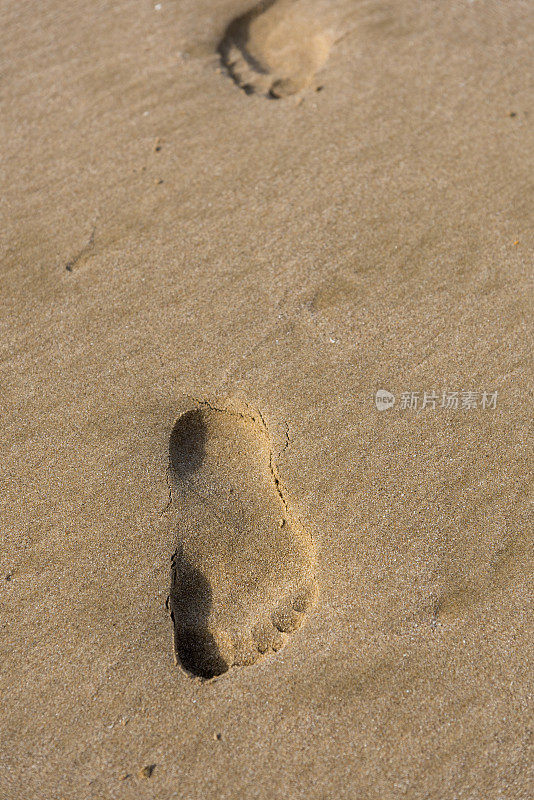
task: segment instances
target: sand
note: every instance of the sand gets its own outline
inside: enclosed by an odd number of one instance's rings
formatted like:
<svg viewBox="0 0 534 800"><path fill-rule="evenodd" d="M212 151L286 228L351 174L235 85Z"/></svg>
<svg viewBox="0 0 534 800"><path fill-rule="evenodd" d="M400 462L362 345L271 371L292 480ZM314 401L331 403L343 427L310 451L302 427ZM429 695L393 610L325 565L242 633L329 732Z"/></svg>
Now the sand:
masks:
<svg viewBox="0 0 534 800"><path fill-rule="evenodd" d="M1 261L2 351L1 364L2 464L0 797L12 800L79 798L387 800L526 800L532 796L531 438L532 378L532 6L527 2L405 0L275 3L244 19L252 4L239 0L15 2L0 2ZM272 527L271 556L256 560L254 519L268 519L266 452L313 547L318 596L280 649L270 648L206 681L175 662L173 626L166 603L180 527L200 509L174 490L168 449L186 394L192 410L213 397L259 411L269 436L242 447L237 428L201 423L237 444L218 450L208 441L216 493L232 481L257 510L246 522L247 560L258 579L253 600L237 585L240 636L261 618L264 594L294 587L293 571ZM396 397L381 411L375 401L379 389ZM231 558L240 565L237 529ZM223 571L212 531L214 563ZM282 525L279 541L294 542Z"/></svg>

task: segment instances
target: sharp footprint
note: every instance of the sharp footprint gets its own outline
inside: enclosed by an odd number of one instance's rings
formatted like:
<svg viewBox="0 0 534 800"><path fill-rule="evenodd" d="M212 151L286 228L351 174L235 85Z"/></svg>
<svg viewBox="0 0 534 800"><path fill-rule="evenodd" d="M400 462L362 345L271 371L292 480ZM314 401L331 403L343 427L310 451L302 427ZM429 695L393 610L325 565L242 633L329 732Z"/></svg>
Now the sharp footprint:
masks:
<svg viewBox="0 0 534 800"><path fill-rule="evenodd" d="M174 509L178 513L179 545L173 559L170 604L174 624L175 652L182 666L192 674L206 679L221 674L234 665L253 664L261 655L281 649L290 633L300 627L316 597L315 552L311 537L304 529L289 502L276 470L268 431L260 414L245 407L220 407L201 403L182 412L175 425L170 440L170 468Z"/></svg>

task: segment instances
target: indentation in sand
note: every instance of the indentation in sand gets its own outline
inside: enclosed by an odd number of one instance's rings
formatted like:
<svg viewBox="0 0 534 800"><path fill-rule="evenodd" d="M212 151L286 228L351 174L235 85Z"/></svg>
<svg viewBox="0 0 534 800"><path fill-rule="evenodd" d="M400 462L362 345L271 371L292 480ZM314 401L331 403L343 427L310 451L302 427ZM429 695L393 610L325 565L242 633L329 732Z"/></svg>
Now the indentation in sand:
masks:
<svg viewBox="0 0 534 800"><path fill-rule="evenodd" d="M322 17L312 13L309 3L289 0L264 0L248 12L232 21L228 27L218 49L222 62L237 85L249 94L258 92L274 98L281 98L296 94L311 83L316 73L325 63L334 40L333 32L322 25Z"/></svg>
<svg viewBox="0 0 534 800"><path fill-rule="evenodd" d="M196 676L207 678L223 673L233 665L252 664L263 654L281 649L288 634L301 625L316 596L315 555L312 539L302 526L289 502L275 465L268 431L261 414L244 406L220 407L201 402L183 412L176 422L170 438L170 469L174 510L178 513L179 544L173 558L170 603L174 627L176 657L185 669Z"/></svg>

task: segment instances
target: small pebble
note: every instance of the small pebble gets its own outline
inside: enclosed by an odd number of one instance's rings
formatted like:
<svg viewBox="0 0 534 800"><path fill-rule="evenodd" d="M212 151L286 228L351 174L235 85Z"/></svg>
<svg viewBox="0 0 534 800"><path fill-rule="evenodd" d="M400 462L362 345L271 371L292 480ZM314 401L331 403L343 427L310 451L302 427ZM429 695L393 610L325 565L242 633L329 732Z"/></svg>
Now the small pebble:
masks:
<svg viewBox="0 0 534 800"><path fill-rule="evenodd" d="M150 778L152 775L155 769L156 764L152 764L146 766L142 768L139 774L141 778Z"/></svg>

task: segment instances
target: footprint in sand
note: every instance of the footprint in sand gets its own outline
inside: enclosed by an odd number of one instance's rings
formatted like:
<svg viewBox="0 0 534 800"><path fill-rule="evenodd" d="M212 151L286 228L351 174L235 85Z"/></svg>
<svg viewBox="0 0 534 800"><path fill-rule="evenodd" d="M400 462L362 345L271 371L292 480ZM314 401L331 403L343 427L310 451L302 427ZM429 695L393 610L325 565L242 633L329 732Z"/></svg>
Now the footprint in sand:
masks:
<svg viewBox="0 0 534 800"><path fill-rule="evenodd" d="M177 659L187 671L204 679L219 675L234 665L252 664L264 653L280 650L289 634L301 625L316 596L314 544L291 508L276 469L267 428L260 414L245 407L216 407L206 402L181 413L170 437L170 468L174 506L179 515L179 546L173 558L170 597Z"/></svg>
<svg viewBox="0 0 534 800"><path fill-rule="evenodd" d="M311 84L316 73L326 62L330 49L336 38L331 6L327 0L264 0L249 11L231 22L227 29L218 49L222 62L237 85L249 94L258 92L274 98L281 98L295 94Z"/></svg>

